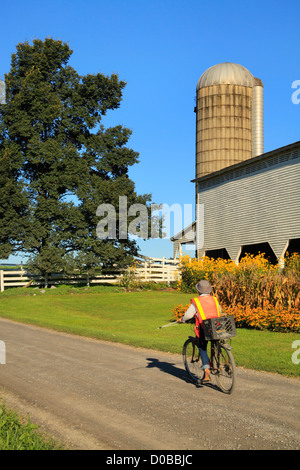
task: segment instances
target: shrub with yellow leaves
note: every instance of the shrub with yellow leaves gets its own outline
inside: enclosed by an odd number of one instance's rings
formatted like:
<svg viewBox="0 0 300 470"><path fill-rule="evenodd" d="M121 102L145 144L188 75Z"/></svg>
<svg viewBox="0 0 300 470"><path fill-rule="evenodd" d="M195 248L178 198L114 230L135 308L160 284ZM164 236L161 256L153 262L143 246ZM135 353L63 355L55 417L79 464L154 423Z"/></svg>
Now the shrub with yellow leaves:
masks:
<svg viewBox="0 0 300 470"><path fill-rule="evenodd" d="M185 256L180 259L179 270L181 275L177 288L184 292L196 293L195 286L200 279L207 279L212 285L214 294L227 314L233 314L236 320L237 326L241 326L260 329L265 328L275 331L293 331L300 332L300 254L294 254L286 259L285 268L281 269L279 265L272 265L262 254L256 255L246 255L237 266L232 260L215 259L204 257L198 260ZM177 306L173 312L173 319L181 317L186 306Z"/></svg>

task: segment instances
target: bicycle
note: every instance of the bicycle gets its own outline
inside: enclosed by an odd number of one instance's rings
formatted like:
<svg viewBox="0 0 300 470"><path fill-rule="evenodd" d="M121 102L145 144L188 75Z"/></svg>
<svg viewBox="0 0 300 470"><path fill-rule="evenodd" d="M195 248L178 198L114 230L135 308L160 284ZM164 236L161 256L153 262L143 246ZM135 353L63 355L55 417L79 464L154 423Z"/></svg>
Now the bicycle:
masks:
<svg viewBox="0 0 300 470"><path fill-rule="evenodd" d="M216 378L216 382L218 386L224 393L229 394L233 392L236 382L236 368L234 358L231 351L232 347L225 341L236 334L234 320L232 316L223 316L203 321L201 333L205 335L205 339L210 342L210 350L207 351L210 361L210 374ZM190 336L184 343L182 352L185 369L192 381L196 383L201 383L204 376L204 371L202 368L202 362L197 342L198 338Z"/></svg>

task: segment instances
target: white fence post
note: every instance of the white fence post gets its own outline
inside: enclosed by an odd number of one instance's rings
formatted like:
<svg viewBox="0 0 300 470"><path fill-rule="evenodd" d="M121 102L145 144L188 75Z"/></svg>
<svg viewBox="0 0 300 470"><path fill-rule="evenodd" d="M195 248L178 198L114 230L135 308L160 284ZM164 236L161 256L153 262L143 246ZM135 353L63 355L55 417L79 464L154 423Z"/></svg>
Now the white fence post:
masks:
<svg viewBox="0 0 300 470"><path fill-rule="evenodd" d="M3 292L4 290L4 271L2 270L0 270L0 292Z"/></svg>

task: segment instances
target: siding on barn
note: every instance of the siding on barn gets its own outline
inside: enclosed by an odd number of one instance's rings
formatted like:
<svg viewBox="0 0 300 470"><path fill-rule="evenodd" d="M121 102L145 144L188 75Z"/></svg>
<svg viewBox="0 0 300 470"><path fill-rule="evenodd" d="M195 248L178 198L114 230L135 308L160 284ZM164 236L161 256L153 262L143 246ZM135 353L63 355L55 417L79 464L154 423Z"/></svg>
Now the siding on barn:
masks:
<svg viewBox="0 0 300 470"><path fill-rule="evenodd" d="M226 249L231 259L238 260L242 246L268 242L278 258L285 252L289 240L300 238L300 142L288 146L248 160L220 171L195 180L197 184L197 206L204 205L204 229L197 224L197 246L198 256L202 256L208 251L213 250Z"/></svg>

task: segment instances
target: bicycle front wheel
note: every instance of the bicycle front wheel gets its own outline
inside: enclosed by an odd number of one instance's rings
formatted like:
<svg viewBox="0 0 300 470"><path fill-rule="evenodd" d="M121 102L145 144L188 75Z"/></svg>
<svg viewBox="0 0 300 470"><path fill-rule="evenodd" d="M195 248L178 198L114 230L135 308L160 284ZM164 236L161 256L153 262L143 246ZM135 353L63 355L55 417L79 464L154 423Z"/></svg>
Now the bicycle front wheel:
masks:
<svg viewBox="0 0 300 470"><path fill-rule="evenodd" d="M190 338L184 343L183 350L183 360L186 371L193 382L197 383L201 381L204 375L204 372L202 368L202 363L200 354L199 349L196 345L195 339Z"/></svg>
<svg viewBox="0 0 300 470"><path fill-rule="evenodd" d="M230 350L221 344L219 344L215 350L214 364L213 367L216 371L215 375L217 384L223 392L228 394L232 393L235 385L236 379L236 368L233 356Z"/></svg>

